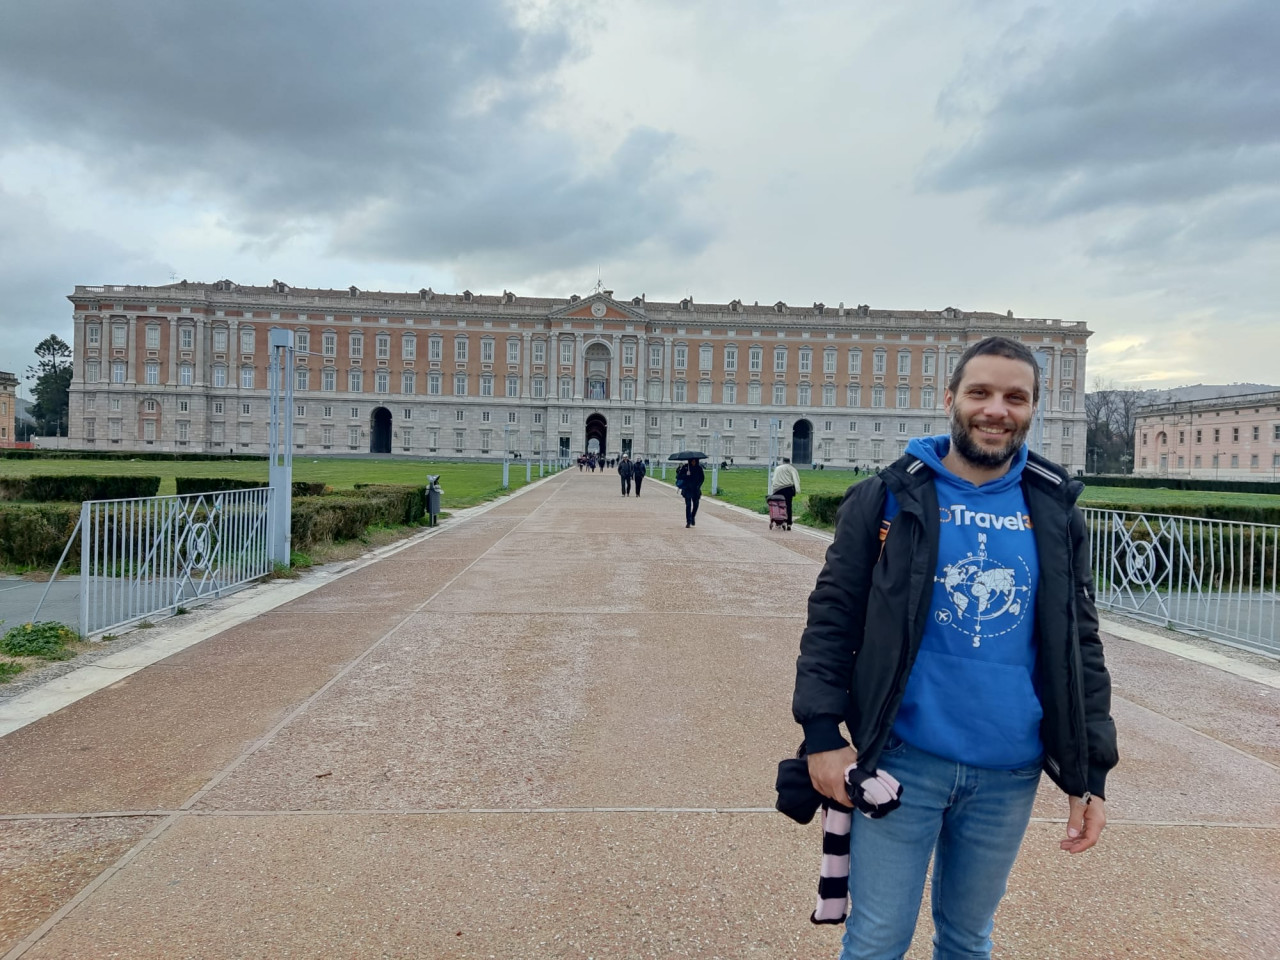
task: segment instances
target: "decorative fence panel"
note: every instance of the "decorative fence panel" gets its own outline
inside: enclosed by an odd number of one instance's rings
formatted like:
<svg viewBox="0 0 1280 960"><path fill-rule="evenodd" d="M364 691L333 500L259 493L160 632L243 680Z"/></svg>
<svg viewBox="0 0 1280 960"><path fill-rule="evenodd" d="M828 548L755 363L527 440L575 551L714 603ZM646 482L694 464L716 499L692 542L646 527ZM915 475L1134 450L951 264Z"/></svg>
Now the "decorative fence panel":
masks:
<svg viewBox="0 0 1280 960"><path fill-rule="evenodd" d="M269 573L272 568L269 552L271 489L263 488L194 495L83 502L80 524L80 632L86 636L161 614L172 614L181 605L226 595Z"/></svg>
<svg viewBox="0 0 1280 960"><path fill-rule="evenodd" d="M1277 591L1280 562L1280 526L1104 510L1085 508L1099 607L1175 628L1199 632L1234 645L1280 657L1280 596Z"/></svg>

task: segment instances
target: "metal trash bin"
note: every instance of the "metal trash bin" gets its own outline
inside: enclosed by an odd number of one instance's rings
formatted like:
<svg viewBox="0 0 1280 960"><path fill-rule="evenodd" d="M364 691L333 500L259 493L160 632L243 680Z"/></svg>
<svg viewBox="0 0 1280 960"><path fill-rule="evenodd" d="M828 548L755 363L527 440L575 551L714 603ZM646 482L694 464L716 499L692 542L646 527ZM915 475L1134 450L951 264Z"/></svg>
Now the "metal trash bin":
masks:
<svg viewBox="0 0 1280 960"><path fill-rule="evenodd" d="M437 525L440 511L442 490L439 485L440 475L428 475L426 509L429 527Z"/></svg>

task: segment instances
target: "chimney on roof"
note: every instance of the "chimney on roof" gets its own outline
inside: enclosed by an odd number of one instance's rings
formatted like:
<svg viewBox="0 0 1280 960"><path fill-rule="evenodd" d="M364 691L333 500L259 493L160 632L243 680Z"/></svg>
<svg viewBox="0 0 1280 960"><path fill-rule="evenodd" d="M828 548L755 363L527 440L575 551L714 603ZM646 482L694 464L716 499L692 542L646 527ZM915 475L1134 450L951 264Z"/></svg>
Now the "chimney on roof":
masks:
<svg viewBox="0 0 1280 960"><path fill-rule="evenodd" d="M354 284L348 288L349 294L353 298L358 296L360 291Z"/></svg>
<svg viewBox="0 0 1280 960"><path fill-rule="evenodd" d="M1011 310L1007 310L1007 317L1012 319L1014 315L1012 310L1010 309Z"/></svg>
<svg viewBox="0 0 1280 960"><path fill-rule="evenodd" d="M608 298L612 299L614 294L614 290L603 290L602 293Z"/></svg>
<svg viewBox="0 0 1280 960"><path fill-rule="evenodd" d="M434 299L434 291L430 288L423 288L419 290L419 296L423 301Z"/></svg>

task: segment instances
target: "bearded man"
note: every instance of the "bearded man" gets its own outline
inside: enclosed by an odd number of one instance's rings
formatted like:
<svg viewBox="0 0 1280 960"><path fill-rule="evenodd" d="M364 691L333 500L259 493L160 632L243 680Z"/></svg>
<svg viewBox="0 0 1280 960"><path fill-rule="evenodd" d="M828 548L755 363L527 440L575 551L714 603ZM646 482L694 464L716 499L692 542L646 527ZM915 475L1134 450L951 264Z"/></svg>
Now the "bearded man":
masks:
<svg viewBox="0 0 1280 960"><path fill-rule="evenodd" d="M835 538L809 600L807 625L801 639L793 704L813 785L828 800L866 812L849 826L849 910L841 960L889 960L903 957L911 943L931 857L935 960L990 957L993 919L1024 836L1042 771L1067 795L1067 826L1059 848L1074 855L1095 846L1105 825L1105 780L1117 760L1115 727L1110 715L1110 683L1100 639L1084 519L1075 502L1083 486L1060 467L1027 450L1025 442L1039 398L1040 377L1035 358L1023 343L993 336L966 349L943 394L950 435L913 439L898 462L849 490L838 513ZM877 809L863 794L868 776L896 786L896 795Z"/></svg>

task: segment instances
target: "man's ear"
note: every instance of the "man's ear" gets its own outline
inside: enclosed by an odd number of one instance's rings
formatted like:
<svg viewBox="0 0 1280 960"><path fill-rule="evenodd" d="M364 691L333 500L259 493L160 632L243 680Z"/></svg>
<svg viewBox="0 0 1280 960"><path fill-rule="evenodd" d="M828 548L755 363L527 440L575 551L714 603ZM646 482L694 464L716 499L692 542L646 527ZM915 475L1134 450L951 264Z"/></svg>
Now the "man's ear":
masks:
<svg viewBox="0 0 1280 960"><path fill-rule="evenodd" d="M952 409L954 399L954 395L950 389L944 389L944 412L949 415Z"/></svg>

